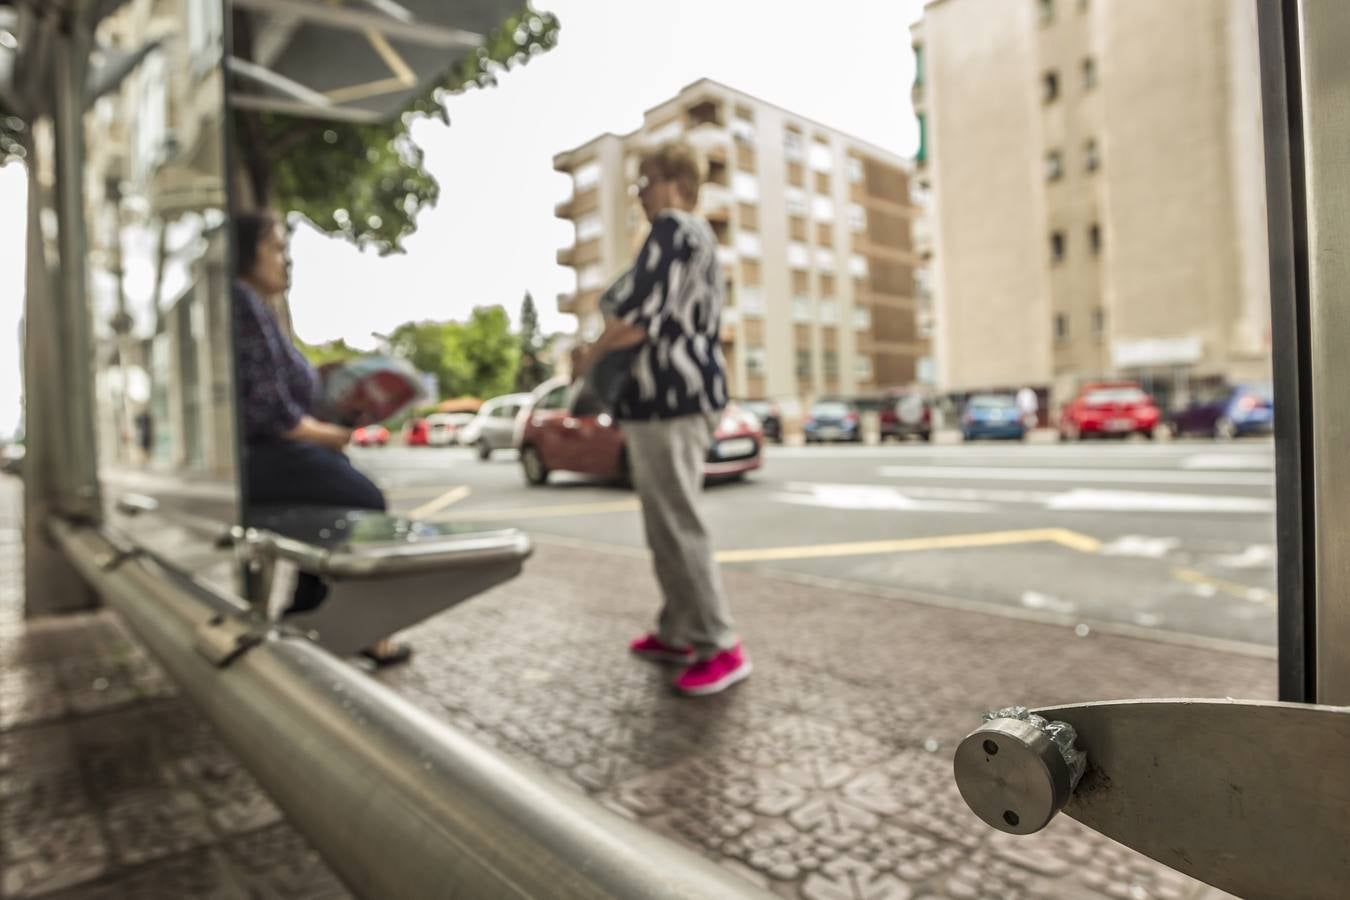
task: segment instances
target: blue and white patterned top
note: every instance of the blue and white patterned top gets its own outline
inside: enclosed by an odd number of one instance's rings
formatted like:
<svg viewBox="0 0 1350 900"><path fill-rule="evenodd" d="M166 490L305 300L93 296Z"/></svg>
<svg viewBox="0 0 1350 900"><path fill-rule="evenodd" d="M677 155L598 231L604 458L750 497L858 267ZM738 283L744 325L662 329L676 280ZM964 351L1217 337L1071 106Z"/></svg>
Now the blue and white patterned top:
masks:
<svg viewBox="0 0 1350 900"><path fill-rule="evenodd" d="M318 393L318 375L313 367L281 330L275 316L253 289L243 282L235 281L232 291L235 349L238 360L237 372L246 443L260 443L278 439L297 425L302 417L310 412Z"/></svg>
<svg viewBox="0 0 1350 900"><path fill-rule="evenodd" d="M726 365L720 342L721 316L724 303L724 284L717 252L717 242L710 226L701 218L681 211L665 210L655 220L632 269L612 285L601 298L601 311L608 317L616 317L647 332L647 341L641 345L632 366L632 381L615 407L616 418L632 420L662 419L721 410L727 405Z"/></svg>

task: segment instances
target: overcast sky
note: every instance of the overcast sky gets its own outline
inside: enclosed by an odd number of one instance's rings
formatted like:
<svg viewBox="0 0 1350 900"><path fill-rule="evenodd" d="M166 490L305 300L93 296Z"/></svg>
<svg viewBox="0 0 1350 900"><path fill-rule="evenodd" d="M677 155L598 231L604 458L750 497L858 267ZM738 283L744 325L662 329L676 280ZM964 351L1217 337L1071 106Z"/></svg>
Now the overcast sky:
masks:
<svg viewBox="0 0 1350 900"><path fill-rule="evenodd" d="M552 171L551 157L606 131L622 133L640 126L643 111L668 99L686 85L706 76L898 153L912 156L918 144L909 97L913 66L907 27L920 15L923 0L842 0L798 5L767 0L535 0L536 8L553 10L563 23L558 48L503 76L499 87L450 100L451 128L427 121L413 130L441 187L440 206L423 214L403 256L381 258L302 227L294 239L292 307L298 336L313 343L341 337L358 346L371 346L371 331L386 331L407 320L460 318L476 305L501 303L515 316L525 291L535 294L546 330L572 330L574 319L556 312L556 295L574 289L572 272L555 265L555 250L571 244L572 226L553 217L554 205L569 194L568 178ZM20 383L15 333L22 304L24 177L16 165L0 170L0 436L10 433L18 419Z"/></svg>

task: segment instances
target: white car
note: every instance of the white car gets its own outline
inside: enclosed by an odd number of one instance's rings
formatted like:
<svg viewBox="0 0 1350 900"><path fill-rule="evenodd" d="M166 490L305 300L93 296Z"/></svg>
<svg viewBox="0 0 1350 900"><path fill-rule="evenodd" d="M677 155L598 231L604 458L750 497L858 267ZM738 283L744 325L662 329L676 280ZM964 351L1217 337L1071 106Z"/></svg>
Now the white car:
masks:
<svg viewBox="0 0 1350 900"><path fill-rule="evenodd" d="M450 446L456 443L459 431L474 419L474 413L437 413L426 417L427 425L427 446Z"/></svg>
<svg viewBox="0 0 1350 900"><path fill-rule="evenodd" d="M478 452L479 458L487 461L494 450L511 448L515 445L516 423L520 413L530 402L532 395L523 393L500 396L486 401L473 420L462 428L457 435L457 441L463 446L473 446Z"/></svg>

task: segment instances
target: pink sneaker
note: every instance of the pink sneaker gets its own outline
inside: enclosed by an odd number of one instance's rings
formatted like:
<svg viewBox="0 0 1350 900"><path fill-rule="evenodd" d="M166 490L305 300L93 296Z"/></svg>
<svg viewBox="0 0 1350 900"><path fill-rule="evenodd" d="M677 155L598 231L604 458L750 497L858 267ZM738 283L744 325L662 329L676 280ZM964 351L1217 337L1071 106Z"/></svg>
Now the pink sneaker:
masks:
<svg viewBox="0 0 1350 900"><path fill-rule="evenodd" d="M676 647L668 645L659 640L656 635L649 633L632 641L628 647L634 655L653 661L688 665L694 661L694 652L692 647Z"/></svg>
<svg viewBox="0 0 1350 900"><path fill-rule="evenodd" d="M675 690L688 695L705 695L717 693L748 677L752 669L751 662L745 654L741 644L737 644L734 648L721 652L709 659L695 663L683 672L674 682Z"/></svg>

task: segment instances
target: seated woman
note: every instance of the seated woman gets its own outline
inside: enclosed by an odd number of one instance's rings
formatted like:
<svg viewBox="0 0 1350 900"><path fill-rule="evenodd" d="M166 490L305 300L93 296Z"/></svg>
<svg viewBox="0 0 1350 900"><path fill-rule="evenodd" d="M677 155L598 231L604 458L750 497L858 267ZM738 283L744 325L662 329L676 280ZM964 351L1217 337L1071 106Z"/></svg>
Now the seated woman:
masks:
<svg viewBox="0 0 1350 900"><path fill-rule="evenodd" d="M385 511L387 502L377 486L353 466L343 451L351 438L351 429L316 419L311 413L319 388L317 372L281 330L278 320L261 297L283 294L290 286L290 267L285 233L276 219L267 213L245 213L234 216L236 257L233 303L238 376L245 449L243 467L245 510L265 505L314 505ZM318 577L301 573L289 614L317 608L328 590ZM361 652L379 667L407 660L412 648L386 640Z"/></svg>

